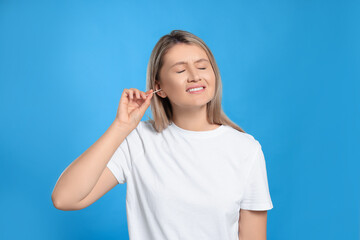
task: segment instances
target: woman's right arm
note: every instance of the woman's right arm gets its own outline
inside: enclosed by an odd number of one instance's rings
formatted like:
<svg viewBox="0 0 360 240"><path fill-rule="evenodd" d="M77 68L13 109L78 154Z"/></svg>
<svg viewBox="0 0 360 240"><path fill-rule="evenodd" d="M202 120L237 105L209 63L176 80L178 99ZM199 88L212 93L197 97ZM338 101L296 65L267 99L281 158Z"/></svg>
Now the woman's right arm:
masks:
<svg viewBox="0 0 360 240"><path fill-rule="evenodd" d="M153 94L149 94L146 98L145 93L136 89L130 90L125 89L122 95L119 106L116 118L104 134L91 146L67 167L60 176L55 186L51 196L53 204L57 209L64 210L77 210L82 209L90 205L119 183L106 166L111 157L119 146L138 124L150 104L150 100Z"/></svg>

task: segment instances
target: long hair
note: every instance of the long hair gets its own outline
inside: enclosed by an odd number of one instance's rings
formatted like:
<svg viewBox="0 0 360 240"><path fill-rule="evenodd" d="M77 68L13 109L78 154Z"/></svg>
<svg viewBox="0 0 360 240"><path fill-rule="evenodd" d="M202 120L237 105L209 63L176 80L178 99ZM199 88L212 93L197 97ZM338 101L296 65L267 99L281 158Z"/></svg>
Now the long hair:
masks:
<svg viewBox="0 0 360 240"><path fill-rule="evenodd" d="M229 119L223 111L221 106L222 90L222 85L220 73L214 57L211 51L202 39L189 32L181 30L173 30L170 34L164 35L156 44L151 54L147 67L146 86L146 90L155 89L155 82L159 82L161 81L159 77L160 70L163 65L163 58L170 48L179 43L192 44L199 46L205 51L209 59L215 75L215 94L212 100L207 103L207 119L210 124L217 124L228 125L241 132L245 132L243 129ZM153 119L149 118L148 120L157 132L161 132L171 124L173 117L172 107L168 97L164 98L161 98L155 93L151 100L151 108Z"/></svg>

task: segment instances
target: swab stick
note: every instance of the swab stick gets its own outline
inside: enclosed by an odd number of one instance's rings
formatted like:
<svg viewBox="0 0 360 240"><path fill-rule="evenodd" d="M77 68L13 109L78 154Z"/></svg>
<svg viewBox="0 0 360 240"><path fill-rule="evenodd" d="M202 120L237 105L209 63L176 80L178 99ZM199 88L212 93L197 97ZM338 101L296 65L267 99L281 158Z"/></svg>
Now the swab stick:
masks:
<svg viewBox="0 0 360 240"><path fill-rule="evenodd" d="M153 92L151 93L155 93L161 90L162 89L159 89ZM147 97L149 94L146 95L146 96Z"/></svg>

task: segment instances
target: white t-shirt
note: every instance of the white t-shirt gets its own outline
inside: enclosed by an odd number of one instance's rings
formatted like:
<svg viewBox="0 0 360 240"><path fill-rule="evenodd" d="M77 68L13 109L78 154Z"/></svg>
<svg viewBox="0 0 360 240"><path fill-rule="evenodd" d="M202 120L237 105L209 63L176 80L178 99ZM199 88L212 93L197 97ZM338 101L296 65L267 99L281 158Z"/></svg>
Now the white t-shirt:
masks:
<svg viewBox="0 0 360 240"><path fill-rule="evenodd" d="M107 164L119 183L127 183L126 208L130 240L192 240L196 239L207 240L238 240L239 209L258 210L269 210L273 208L269 190L265 160L260 144L252 135L240 132L229 126L223 125L213 130L205 131L191 131L178 127L173 123L160 133L156 132L149 121L141 121L120 145Z"/></svg>

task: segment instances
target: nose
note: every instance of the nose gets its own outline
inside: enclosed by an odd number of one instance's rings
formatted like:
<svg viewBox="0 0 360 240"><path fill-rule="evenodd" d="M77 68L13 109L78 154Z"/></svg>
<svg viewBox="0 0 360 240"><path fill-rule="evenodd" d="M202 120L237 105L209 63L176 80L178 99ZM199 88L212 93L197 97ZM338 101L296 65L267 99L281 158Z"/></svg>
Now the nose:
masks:
<svg viewBox="0 0 360 240"><path fill-rule="evenodd" d="M190 66L189 71L188 81L199 81L201 78L199 72L199 70L195 67L191 67Z"/></svg>

